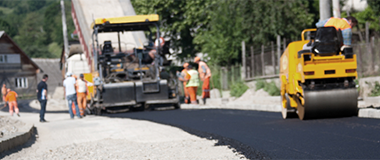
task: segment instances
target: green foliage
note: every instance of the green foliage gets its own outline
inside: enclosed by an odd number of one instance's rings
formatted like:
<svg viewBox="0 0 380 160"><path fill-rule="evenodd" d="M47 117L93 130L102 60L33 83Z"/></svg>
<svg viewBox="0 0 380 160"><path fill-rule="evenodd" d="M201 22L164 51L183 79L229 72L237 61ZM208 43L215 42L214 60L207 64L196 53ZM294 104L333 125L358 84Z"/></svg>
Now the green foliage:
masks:
<svg viewBox="0 0 380 160"><path fill-rule="evenodd" d="M152 14L156 13L160 16L161 24L161 32L163 32L165 37L169 37L171 40L171 46L174 51L178 53L179 51L183 52L178 56L181 58L190 57L194 57L197 51L193 42L194 37L196 32L196 28L201 29L206 25L210 17L205 14L206 9L210 4L211 0L193 0L189 1L179 0L131 0L134 8L137 14Z"/></svg>
<svg viewBox="0 0 380 160"><path fill-rule="evenodd" d="M380 1L378 0L367 0L368 5L369 7L367 8L371 8L373 11L375 16L379 17L380 15Z"/></svg>
<svg viewBox="0 0 380 160"><path fill-rule="evenodd" d="M230 95L234 97L239 97L245 93L249 88L244 82L240 80L241 81L239 81L235 83L230 86Z"/></svg>
<svg viewBox="0 0 380 160"><path fill-rule="evenodd" d="M280 94L280 90L276 85L274 81L269 82L269 83L264 80L258 80L256 83L256 90L262 89L268 93L269 95L274 96L279 96Z"/></svg>
<svg viewBox="0 0 380 160"><path fill-rule="evenodd" d="M62 50L62 45L60 45L56 42L52 42L54 43L50 43L48 46L48 52L52 54L50 55L53 57L60 57Z"/></svg>
<svg viewBox="0 0 380 160"><path fill-rule="evenodd" d="M39 57L44 58L58 58L62 49L63 39L62 29L61 10L59 1L55 0L40 0L36 1L32 0L26 1L0 1L0 11L2 11L0 15L0 29L5 31L22 49L28 56L35 58ZM71 5L70 1L66 1L65 4L68 32L69 34L74 31L74 27L71 15Z"/></svg>
<svg viewBox="0 0 380 160"><path fill-rule="evenodd" d="M262 79L258 79L260 80L257 80L255 85L256 89L256 91L265 87L266 85L266 81Z"/></svg>
<svg viewBox="0 0 380 160"><path fill-rule="evenodd" d="M371 92L369 96L380 96L380 86L379 82L376 81L374 87L370 87L374 89L371 90Z"/></svg>
<svg viewBox="0 0 380 160"><path fill-rule="evenodd" d="M373 30L380 31L379 18L372 9L371 7L367 7L364 11L360 12L357 12L351 13L351 16L355 17L358 21L358 27L364 29L365 27L365 23L368 22L370 23L369 29ZM342 17L346 17L346 13L344 12L343 11Z"/></svg>
<svg viewBox="0 0 380 160"><path fill-rule="evenodd" d="M276 85L274 81L269 82L271 83L267 83L265 87L264 88L264 89L269 95L274 96L279 96L280 94L280 90Z"/></svg>

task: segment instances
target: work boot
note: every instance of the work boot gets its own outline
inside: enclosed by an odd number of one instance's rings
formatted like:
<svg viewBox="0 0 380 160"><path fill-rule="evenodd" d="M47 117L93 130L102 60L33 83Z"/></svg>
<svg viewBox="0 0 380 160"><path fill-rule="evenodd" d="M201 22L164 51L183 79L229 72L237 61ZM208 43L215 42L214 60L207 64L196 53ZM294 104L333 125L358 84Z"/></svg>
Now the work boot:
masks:
<svg viewBox="0 0 380 160"><path fill-rule="evenodd" d="M20 117L20 115L21 114L17 113L17 116Z"/></svg>
<svg viewBox="0 0 380 160"><path fill-rule="evenodd" d="M206 104L206 98L203 98L203 102L205 106Z"/></svg>

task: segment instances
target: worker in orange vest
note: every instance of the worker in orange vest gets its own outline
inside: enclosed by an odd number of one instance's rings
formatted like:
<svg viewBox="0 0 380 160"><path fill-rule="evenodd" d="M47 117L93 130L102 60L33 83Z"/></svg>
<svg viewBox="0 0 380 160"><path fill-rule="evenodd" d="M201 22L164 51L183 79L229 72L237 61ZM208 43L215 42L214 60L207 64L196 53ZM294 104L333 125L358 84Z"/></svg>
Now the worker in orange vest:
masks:
<svg viewBox="0 0 380 160"><path fill-rule="evenodd" d="M358 22L356 18L351 16L349 16L345 18L338 18L332 17L328 19L324 20L320 20L317 24L316 22L316 27L334 27L338 30L340 29L342 33L343 41L344 46L342 48L346 47L351 45L352 39L352 29Z"/></svg>
<svg viewBox="0 0 380 160"><path fill-rule="evenodd" d="M198 71L197 71L190 65L189 64L186 68L188 74L185 77L185 79L187 83L186 85L188 93L189 93L191 104L198 104L196 96L197 92L197 89L199 85L199 75Z"/></svg>
<svg viewBox="0 0 380 160"><path fill-rule="evenodd" d="M185 103L190 103L190 99L188 91L186 86L187 84L187 80L185 78L188 73L187 70L188 65L189 67L189 63L184 63L183 65L184 69L179 73L177 70L177 76L179 80L183 82L184 92L185 97L184 99Z"/></svg>
<svg viewBox="0 0 380 160"><path fill-rule="evenodd" d="M84 79L84 75L82 74L80 74L79 79L78 78L76 82L77 100L80 111L80 115L83 116L84 116L84 112L86 108L87 104L87 100L86 97L88 93L87 81L85 80Z"/></svg>
<svg viewBox="0 0 380 160"><path fill-rule="evenodd" d="M202 98L205 105L206 103L206 98L210 98L210 85L211 71L210 69L205 62L201 61L201 58L199 57L195 57L194 62L198 64L198 70L200 77L201 81L203 81L202 90Z"/></svg>
<svg viewBox="0 0 380 160"><path fill-rule="evenodd" d="M13 109L14 109L18 117L19 115L20 117L19 110L17 103L17 97L18 97L17 93L11 90L12 89L7 89L7 94L5 98L5 101L8 102L9 110L10 115L13 116Z"/></svg>

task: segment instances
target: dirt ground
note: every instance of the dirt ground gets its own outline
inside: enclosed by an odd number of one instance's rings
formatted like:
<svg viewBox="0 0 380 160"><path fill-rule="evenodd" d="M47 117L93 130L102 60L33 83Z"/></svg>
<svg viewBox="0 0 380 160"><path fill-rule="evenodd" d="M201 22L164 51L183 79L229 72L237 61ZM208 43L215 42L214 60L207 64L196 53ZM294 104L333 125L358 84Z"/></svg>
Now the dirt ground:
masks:
<svg viewBox="0 0 380 160"><path fill-rule="evenodd" d="M12 135L12 134L17 132L19 128L23 127L26 124L20 120L13 118L12 118L9 116L0 116L0 137L5 136ZM14 115L15 117L15 114Z"/></svg>

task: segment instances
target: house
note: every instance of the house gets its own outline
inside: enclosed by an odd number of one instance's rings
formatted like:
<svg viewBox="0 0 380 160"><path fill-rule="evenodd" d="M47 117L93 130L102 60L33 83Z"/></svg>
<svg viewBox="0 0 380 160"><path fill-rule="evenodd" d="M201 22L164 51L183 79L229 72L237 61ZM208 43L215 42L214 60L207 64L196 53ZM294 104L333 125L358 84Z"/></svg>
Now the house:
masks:
<svg viewBox="0 0 380 160"><path fill-rule="evenodd" d="M64 97L63 94L62 84L63 82L63 76L61 75L60 66L60 59L56 58L32 58L32 61L36 63L44 72L45 73L38 73L37 76L38 81L40 81L43 75L46 74L50 77L49 78L47 82L46 82L48 86L48 98L58 98L62 99ZM58 97L56 91L58 87L58 91L60 88L62 92L62 95L59 96Z"/></svg>
<svg viewBox="0 0 380 160"><path fill-rule="evenodd" d="M8 89L10 88L18 93L19 98L36 98L36 92L37 84L41 79L41 77L37 77L37 74L43 72L38 65L31 60L11 38L11 37L7 35L4 31L0 31L0 85L6 84Z"/></svg>

